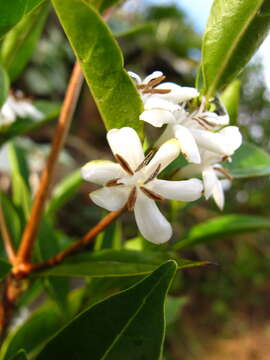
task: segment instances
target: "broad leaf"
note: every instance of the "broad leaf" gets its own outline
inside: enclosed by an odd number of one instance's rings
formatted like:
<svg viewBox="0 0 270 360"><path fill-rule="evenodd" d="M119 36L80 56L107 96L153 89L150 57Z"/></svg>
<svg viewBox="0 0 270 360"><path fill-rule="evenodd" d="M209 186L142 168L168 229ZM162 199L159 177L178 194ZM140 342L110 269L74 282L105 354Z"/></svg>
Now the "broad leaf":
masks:
<svg viewBox="0 0 270 360"><path fill-rule="evenodd" d="M96 7L101 13L105 11L107 9L124 1L122 0L87 0L85 1Z"/></svg>
<svg viewBox="0 0 270 360"><path fill-rule="evenodd" d="M241 85L240 80L234 80L233 82L228 85L224 91L221 96L221 99L225 106L228 112L230 119L230 125L237 125L238 111L240 96L240 91Z"/></svg>
<svg viewBox="0 0 270 360"><path fill-rule="evenodd" d="M142 111L142 103L138 93L132 81L123 67L123 59L121 51L110 30L95 9L89 4L82 0L52 0L53 4L73 49L79 60L89 87L99 109L104 122L107 129L128 126L132 127L142 135L143 124L139 120L139 116Z"/></svg>
<svg viewBox="0 0 270 360"><path fill-rule="evenodd" d="M34 311L26 322L12 331L10 333L1 347L0 356L0 360L9 360L16 354L19 349L24 348L28 354L34 352L50 338L63 324L61 318L57 309L53 304L47 305L47 304Z"/></svg>
<svg viewBox="0 0 270 360"><path fill-rule="evenodd" d="M31 56L35 46L39 38L49 11L49 2L43 2L28 14L8 33L3 42L1 49L1 60L9 74L11 80L14 80L21 72L27 63Z"/></svg>
<svg viewBox="0 0 270 360"><path fill-rule="evenodd" d="M24 16L33 9L41 3L45 0L27 0L29 1L21 0L11 0L13 1L0 0L0 38L19 22L23 16Z"/></svg>
<svg viewBox="0 0 270 360"><path fill-rule="evenodd" d="M135 276L147 274L153 271L160 264L172 258L172 256L161 252L118 250L102 250L94 252L94 253L75 255L67 259L61 264L50 269L38 272L33 276L57 276L80 277L92 277L96 278L105 277L110 277ZM184 259L176 259L177 263L179 269L205 265L208 263L206 262L196 262Z"/></svg>
<svg viewBox="0 0 270 360"><path fill-rule="evenodd" d="M58 116L60 109L59 104L54 103L47 101L37 101L32 104L43 114L43 118L40 120L34 120L30 118L19 118L14 122L10 125L6 126L0 126L0 146L16 136L23 135L30 131L34 130L54 119Z"/></svg>
<svg viewBox="0 0 270 360"><path fill-rule="evenodd" d="M224 167L228 169L231 175L236 178L245 178L262 176L266 176L270 175L270 155L263 150L256 146L250 143L244 143L235 153L232 157L232 162L228 162L224 164Z"/></svg>
<svg viewBox="0 0 270 360"><path fill-rule="evenodd" d="M11 265L3 259L0 259L0 281L2 281L4 279L11 269Z"/></svg>
<svg viewBox="0 0 270 360"><path fill-rule="evenodd" d="M213 4L208 22L203 39L202 50L201 75L203 82L203 86L202 93L208 97L210 97L232 80L247 63L258 48L266 36L270 26L270 4L269 0L215 0Z"/></svg>
<svg viewBox="0 0 270 360"><path fill-rule="evenodd" d="M69 200L75 195L83 181L82 176L81 178L80 170L76 170L68 176L62 180L59 184L56 185L53 191L51 198L48 203L46 212L47 216L53 216L58 210L61 207Z"/></svg>
<svg viewBox="0 0 270 360"><path fill-rule="evenodd" d="M27 360L27 359L26 353L23 349L19 351L12 359L13 360Z"/></svg>
<svg viewBox="0 0 270 360"><path fill-rule="evenodd" d="M165 328L164 317L164 301L169 287L176 270L176 264L172 261L170 261L160 267L148 277L134 286L127 290L111 297L91 307L80 315L54 337L45 347L35 360L56 359L62 358L77 359L80 353L80 358L85 359L90 358L94 360L108 359L113 360L128 359L132 360L147 359L156 360L160 359L163 345Z"/></svg>
<svg viewBox="0 0 270 360"><path fill-rule="evenodd" d="M7 74L5 70L1 65L0 68L0 109L1 107L5 101L8 95L9 87L9 79Z"/></svg>
<svg viewBox="0 0 270 360"><path fill-rule="evenodd" d="M266 218L257 216L249 215L241 215L234 214L230 215L226 215L214 218L194 226L183 239L174 244L174 249L180 249L188 247L192 247L201 244L205 244L211 241L216 240L220 240L220 238L227 236L232 236L236 234L247 232L256 231L263 229L270 229L270 220Z"/></svg>

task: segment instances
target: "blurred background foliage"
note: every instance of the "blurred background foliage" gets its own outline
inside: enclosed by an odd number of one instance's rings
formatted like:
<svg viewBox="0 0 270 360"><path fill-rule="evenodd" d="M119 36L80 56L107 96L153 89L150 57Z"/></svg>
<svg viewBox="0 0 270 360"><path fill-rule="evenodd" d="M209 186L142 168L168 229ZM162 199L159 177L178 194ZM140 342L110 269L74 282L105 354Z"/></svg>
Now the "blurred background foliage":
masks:
<svg viewBox="0 0 270 360"><path fill-rule="evenodd" d="M167 308L169 319L165 356L166 360L213 359L267 359L270 353L264 353L265 345L270 339L269 309L270 293L270 244L268 230L225 238L218 238L209 245L201 245L183 252L186 258L201 260L208 260L216 264L203 268L196 268L179 272L172 289ZM126 7L119 8L109 22L112 31L116 34L124 54L126 68L142 75L148 74L155 70L162 70L169 80L187 86L194 86L195 77L200 53L201 38L183 11L177 6L169 3L165 6L158 6L143 4L137 7ZM63 97L74 58L73 54L63 33L54 15L50 15L40 40L37 44L32 58L23 74L15 81L14 88L20 89L36 98L59 102ZM93 100L86 86L84 86L66 146L67 156L59 168L57 178L61 178L91 159L110 157L105 139L105 130ZM263 147L266 151L270 151L270 93L265 84L260 60L257 56L240 76L241 86L240 104L237 123L246 139ZM255 214L270 218L270 185L268 177L236 181L231 184L225 184L228 188L224 213ZM64 232L72 238L82 235L100 218L102 210L90 204L88 194L93 188L91 184L83 184L77 195L60 210L55 221L60 232ZM175 230L174 241L193 225L221 214L213 202L201 200L186 206L178 205L172 202L169 211ZM31 133L29 138L34 141L39 152L49 144L54 130L54 123L50 123ZM130 216L126 215L117 224L118 242L133 238L137 233ZM8 171L2 167L1 187L9 189ZM40 167L32 169L33 182L40 171ZM100 286L100 281L91 281L90 287ZM127 246L134 247L137 241L129 242ZM43 159L41 154L36 163L41 164Z"/></svg>

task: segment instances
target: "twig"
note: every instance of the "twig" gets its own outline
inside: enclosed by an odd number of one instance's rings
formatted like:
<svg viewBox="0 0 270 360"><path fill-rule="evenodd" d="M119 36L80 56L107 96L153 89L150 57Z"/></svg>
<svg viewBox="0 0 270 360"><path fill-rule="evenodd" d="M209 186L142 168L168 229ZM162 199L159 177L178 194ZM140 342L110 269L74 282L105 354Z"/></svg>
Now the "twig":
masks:
<svg viewBox="0 0 270 360"><path fill-rule="evenodd" d="M1 196L0 198L0 233L1 231L3 241L7 256L11 264L13 264L15 263L15 259L16 257L15 252L12 241L6 222L4 213L2 207Z"/></svg>
<svg viewBox="0 0 270 360"><path fill-rule="evenodd" d="M79 240L74 243L66 249L46 261L47 262L36 264L30 265L25 269L25 273L21 274L24 276L35 271L41 270L47 268L52 267L60 263L67 257L79 251L92 242L97 235L101 232L116 219L126 210L126 206L125 206L119 210L111 212L107 215L87 233Z"/></svg>
<svg viewBox="0 0 270 360"><path fill-rule="evenodd" d="M73 70L66 93L52 145L51 151L41 177L41 181L32 206L30 217L23 234L16 260L17 266L23 265L23 264L28 262L30 258L36 235L41 218L45 203L52 180L56 166L58 157L69 129L72 117L74 113L81 88L83 80L83 75L79 64L77 61L74 66Z"/></svg>

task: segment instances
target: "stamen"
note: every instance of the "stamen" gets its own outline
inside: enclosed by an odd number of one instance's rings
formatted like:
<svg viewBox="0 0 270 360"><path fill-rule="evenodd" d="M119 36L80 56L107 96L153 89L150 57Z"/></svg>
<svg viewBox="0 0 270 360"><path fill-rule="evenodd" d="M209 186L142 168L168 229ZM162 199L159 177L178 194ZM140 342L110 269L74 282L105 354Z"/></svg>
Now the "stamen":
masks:
<svg viewBox="0 0 270 360"><path fill-rule="evenodd" d="M149 82L147 85L149 86L147 87L153 87L157 85L161 82L166 79L166 76L162 75L158 77L154 79L153 79L150 81Z"/></svg>
<svg viewBox="0 0 270 360"><path fill-rule="evenodd" d="M148 87L146 84L139 84L135 86L137 87L135 88L140 89L144 89Z"/></svg>
<svg viewBox="0 0 270 360"><path fill-rule="evenodd" d="M233 180L233 176L230 175L227 169L226 169L222 167L214 167L214 171L215 170L219 172L225 176L228 180Z"/></svg>
<svg viewBox="0 0 270 360"><path fill-rule="evenodd" d="M146 88L141 92L144 94L166 94L171 92L171 90L169 89L164 89L148 88L150 89Z"/></svg>
<svg viewBox="0 0 270 360"><path fill-rule="evenodd" d="M128 211L132 211L134 208L137 197L137 191L136 187L133 187L130 193L127 203L127 207Z"/></svg>
<svg viewBox="0 0 270 360"><path fill-rule="evenodd" d="M127 161L121 156L119 154L115 154L114 156L116 160L120 165L123 169L125 171L130 175L133 175L134 173Z"/></svg>
<svg viewBox="0 0 270 360"><path fill-rule="evenodd" d="M146 184L153 180L158 174L160 170L161 166L161 165L160 163L156 169L144 183L145 184Z"/></svg>
<svg viewBox="0 0 270 360"><path fill-rule="evenodd" d="M192 119L196 121L206 130L213 130L208 126L206 125L210 125L203 119L198 117L193 117Z"/></svg>
<svg viewBox="0 0 270 360"><path fill-rule="evenodd" d="M143 168L143 167L147 165L154 154L154 150L150 150L148 154L147 154L145 158L137 168L136 168L135 172L137 172Z"/></svg>
<svg viewBox="0 0 270 360"><path fill-rule="evenodd" d="M114 179L113 179L109 181L105 184L105 186L110 187L122 185L123 184L118 183L118 180L121 178L116 178Z"/></svg>
<svg viewBox="0 0 270 360"><path fill-rule="evenodd" d="M155 200L156 201L160 201L164 200L164 198L158 194L156 193L151 190L150 190L143 186L140 187L140 188L143 193L151 199Z"/></svg>

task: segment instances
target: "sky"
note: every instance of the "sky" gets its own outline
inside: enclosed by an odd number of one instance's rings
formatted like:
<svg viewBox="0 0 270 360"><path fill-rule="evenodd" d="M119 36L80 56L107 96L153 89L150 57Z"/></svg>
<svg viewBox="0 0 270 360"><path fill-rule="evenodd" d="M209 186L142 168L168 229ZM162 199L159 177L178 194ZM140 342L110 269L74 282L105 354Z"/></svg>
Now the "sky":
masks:
<svg viewBox="0 0 270 360"><path fill-rule="evenodd" d="M185 11L188 17L193 23L195 28L198 32L203 33L205 26L206 26L207 20L213 0L177 0L173 1L167 0L148 0L149 3L160 4L167 4L172 2L176 4ZM258 54L262 57L262 61L264 66L264 72L266 84L270 89L270 35L269 35L259 49Z"/></svg>

